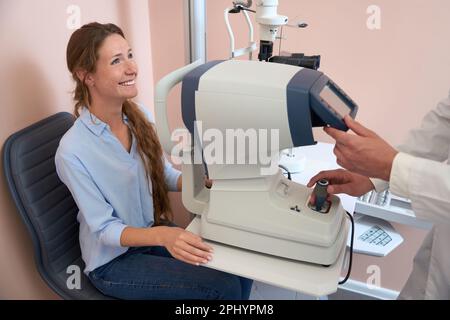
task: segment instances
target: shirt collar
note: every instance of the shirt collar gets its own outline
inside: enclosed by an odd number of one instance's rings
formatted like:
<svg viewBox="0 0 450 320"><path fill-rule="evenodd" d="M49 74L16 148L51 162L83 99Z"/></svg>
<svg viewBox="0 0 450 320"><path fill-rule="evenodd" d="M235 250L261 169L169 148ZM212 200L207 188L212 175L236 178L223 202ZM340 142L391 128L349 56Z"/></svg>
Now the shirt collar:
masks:
<svg viewBox="0 0 450 320"><path fill-rule="evenodd" d="M85 124L88 129L95 134L95 135L100 136L105 128L109 126L108 125L99 119L93 114L90 112L88 108L84 107L83 106L80 116L81 121Z"/></svg>
<svg viewBox="0 0 450 320"><path fill-rule="evenodd" d="M95 134L95 135L100 136L107 127L109 130L109 125L102 121L93 114L91 113L87 107L83 107L81 112L80 115L80 119L86 126L89 130ZM124 114L123 113L123 117L124 123L128 125L129 123L128 117Z"/></svg>

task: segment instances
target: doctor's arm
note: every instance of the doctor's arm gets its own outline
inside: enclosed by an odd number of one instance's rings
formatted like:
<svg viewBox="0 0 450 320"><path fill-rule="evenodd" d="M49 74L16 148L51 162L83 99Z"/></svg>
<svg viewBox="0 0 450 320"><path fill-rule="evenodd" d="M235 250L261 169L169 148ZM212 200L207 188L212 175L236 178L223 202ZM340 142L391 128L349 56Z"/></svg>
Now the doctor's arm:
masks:
<svg viewBox="0 0 450 320"><path fill-rule="evenodd" d="M420 128L411 131L403 144L395 148L390 145L374 132L370 130L348 116L344 118L345 123L354 134L341 131L330 127L324 128L325 132L329 135L336 141L336 145L334 149L338 164L350 171L370 177L389 181L394 160L399 152L407 154L412 156L440 162L447 160L449 156L450 138L450 97L439 103L437 107L426 115L423 120Z"/></svg>
<svg viewBox="0 0 450 320"><path fill-rule="evenodd" d="M420 127L410 131L404 142L395 148L399 151L399 153L396 158L397 162L401 162L405 160L400 160L397 158L404 158L404 154L408 154L417 157L442 162L448 158L450 142L450 126L447 125L450 121L450 98L446 99L441 101L434 110L430 111L423 119ZM385 181L380 179L372 178L371 180L378 192L383 191L389 187L389 181Z"/></svg>
<svg viewBox="0 0 450 320"><path fill-rule="evenodd" d="M390 179L390 190L393 194L410 199L413 210L417 217L436 223L450 224L450 165L442 162L418 157L405 153L400 152L394 159L392 173Z"/></svg>
<svg viewBox="0 0 450 320"><path fill-rule="evenodd" d="M354 196L360 196L372 190L377 186L376 179L370 179L367 177L376 177L380 179L389 180L393 160L398 152L375 133L359 124L347 115L344 120L346 124L355 134L351 134L332 128L324 128L325 132L337 141L333 151L336 156L337 163L347 170L340 169L321 172L312 178L307 186L312 187L315 183L321 179L328 179L330 184L327 189L328 193L333 194L345 193Z"/></svg>
<svg viewBox="0 0 450 320"><path fill-rule="evenodd" d="M393 151L392 147L372 133L367 137L369 130L351 120L346 119L348 126L358 135L352 135L345 133L337 133L332 129L325 129L336 141L335 153L343 167L359 173L389 181L391 192L399 196L411 199L413 209L417 216L435 223L450 223L450 175L450 166L442 161L448 160L450 141L450 100L446 99L425 117L420 128L411 131L405 143L398 147L398 151ZM358 154L365 151L360 144L368 144L365 148L369 148L370 160ZM382 180L371 179L375 185ZM370 143L370 136L376 143Z"/></svg>

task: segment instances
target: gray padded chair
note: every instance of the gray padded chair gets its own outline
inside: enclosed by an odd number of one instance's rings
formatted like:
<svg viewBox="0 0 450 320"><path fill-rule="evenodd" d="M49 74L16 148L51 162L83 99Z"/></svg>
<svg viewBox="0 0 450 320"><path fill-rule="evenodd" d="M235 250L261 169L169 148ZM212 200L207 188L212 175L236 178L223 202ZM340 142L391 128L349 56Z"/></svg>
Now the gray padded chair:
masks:
<svg viewBox="0 0 450 320"><path fill-rule="evenodd" d="M33 241L36 264L40 274L47 284L60 296L64 299L111 299L98 291L90 282L83 272L84 266L81 256L78 237L79 225L76 219L78 209L68 189L58 178L55 167L54 158L60 139L64 134L74 123L74 116L66 112L61 112L36 123L10 136L4 145L3 156L3 164L7 183L13 199ZM72 265L79 266L81 278L81 288L70 289L74 273Z"/></svg>

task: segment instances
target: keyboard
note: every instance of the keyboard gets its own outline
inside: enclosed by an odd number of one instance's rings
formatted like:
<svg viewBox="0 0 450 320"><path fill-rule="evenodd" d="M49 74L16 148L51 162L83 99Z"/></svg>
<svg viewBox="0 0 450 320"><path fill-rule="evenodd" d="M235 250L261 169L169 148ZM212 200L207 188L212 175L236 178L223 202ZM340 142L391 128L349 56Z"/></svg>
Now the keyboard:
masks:
<svg viewBox="0 0 450 320"><path fill-rule="evenodd" d="M389 222L378 218L363 215L355 213L354 215L355 227L354 244L353 248L355 253L361 253L376 256L386 256L403 242L403 238L393 227ZM351 243L348 240L348 245Z"/></svg>
<svg viewBox="0 0 450 320"><path fill-rule="evenodd" d="M390 243L392 239L386 231L379 226L377 225L376 225L371 228L358 237L358 239L364 242L365 242L379 246L385 246Z"/></svg>
<svg viewBox="0 0 450 320"><path fill-rule="evenodd" d="M386 219L394 217L403 216L414 218L415 216L412 209L410 200L394 196L387 190L379 193L373 190L357 199L355 206L355 231L354 252L361 253L377 256L386 256L393 250L403 242L403 238Z"/></svg>

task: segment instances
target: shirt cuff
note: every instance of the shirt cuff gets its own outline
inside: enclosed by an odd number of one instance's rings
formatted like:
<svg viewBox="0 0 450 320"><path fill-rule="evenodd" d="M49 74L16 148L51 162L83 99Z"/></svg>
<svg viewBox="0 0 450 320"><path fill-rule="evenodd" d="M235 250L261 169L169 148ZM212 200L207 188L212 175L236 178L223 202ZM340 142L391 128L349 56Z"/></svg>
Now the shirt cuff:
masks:
<svg viewBox="0 0 450 320"><path fill-rule="evenodd" d="M387 181L375 178L370 178L371 181L374 186L376 192L379 193L384 191L389 188L389 182L387 182Z"/></svg>
<svg viewBox="0 0 450 320"><path fill-rule="evenodd" d="M121 235L123 231L123 230L128 226L124 224L119 222L115 222L117 223L112 223L107 226L102 232L100 238L102 239L100 239L102 243L108 246L117 247L122 247L120 239L121 239Z"/></svg>
<svg viewBox="0 0 450 320"><path fill-rule="evenodd" d="M415 157L405 153L399 152L394 159L391 171L390 182L390 191L394 194L398 196L406 198L410 198L410 192L409 188L411 179L410 178L412 170L414 170L416 157Z"/></svg>

